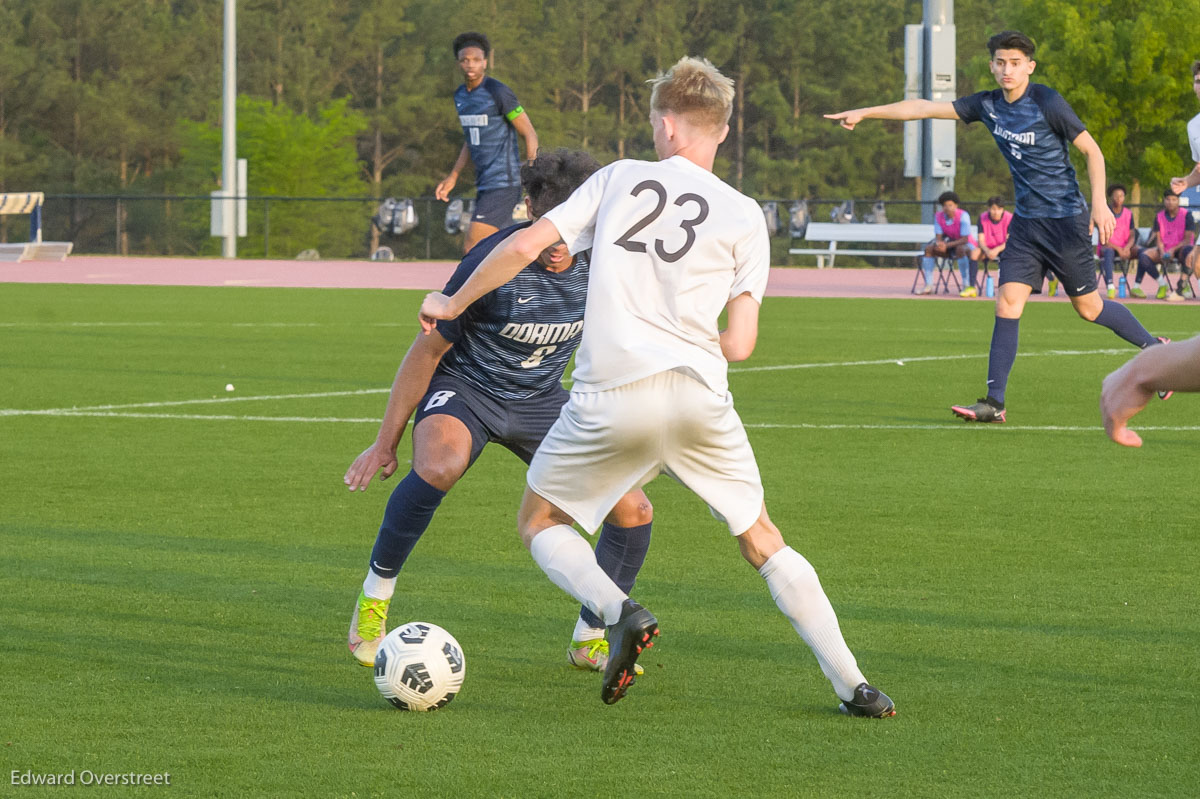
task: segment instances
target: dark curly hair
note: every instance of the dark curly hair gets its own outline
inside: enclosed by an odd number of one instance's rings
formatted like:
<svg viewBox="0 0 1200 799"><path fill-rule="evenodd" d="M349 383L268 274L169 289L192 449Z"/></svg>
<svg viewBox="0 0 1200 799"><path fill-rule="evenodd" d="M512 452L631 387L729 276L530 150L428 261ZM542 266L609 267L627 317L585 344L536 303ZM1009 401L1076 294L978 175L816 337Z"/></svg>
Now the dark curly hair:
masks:
<svg viewBox="0 0 1200 799"><path fill-rule="evenodd" d="M957 205L962 205L958 195L953 191L945 191L937 199L937 203L940 205L948 201L952 201Z"/></svg>
<svg viewBox="0 0 1200 799"><path fill-rule="evenodd" d="M600 168L600 164L589 154L583 151L574 151L562 148L549 151L539 151L535 160L526 163L521 167L520 174L522 184L531 201L533 215L538 217L565 201L584 181Z"/></svg>
<svg viewBox="0 0 1200 799"><path fill-rule="evenodd" d="M459 59L459 54L462 49L469 46L474 46L479 47L483 51L485 58L490 57L492 49L488 37L484 34L477 32L465 32L458 35L453 41L452 48L455 59Z"/></svg>
<svg viewBox="0 0 1200 799"><path fill-rule="evenodd" d="M1035 51L1035 43L1027 36L1021 32L1008 30L995 34L986 42L990 53L994 57L997 51L1003 49L1021 51L1027 58L1032 59Z"/></svg>

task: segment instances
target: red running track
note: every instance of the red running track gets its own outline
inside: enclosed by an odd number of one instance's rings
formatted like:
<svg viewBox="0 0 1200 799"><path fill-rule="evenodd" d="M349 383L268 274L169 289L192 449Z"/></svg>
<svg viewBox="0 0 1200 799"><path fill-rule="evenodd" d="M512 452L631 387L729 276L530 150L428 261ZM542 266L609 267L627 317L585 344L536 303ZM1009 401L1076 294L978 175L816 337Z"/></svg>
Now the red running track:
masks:
<svg viewBox="0 0 1200 799"><path fill-rule="evenodd" d="M437 290L443 287L456 266L451 262L407 262L242 260L104 256L73 256L62 262L0 263L0 283L39 283L340 288ZM909 268L817 269L816 268L771 268L767 296L872 298L959 299L956 294L917 296L910 294L915 272ZM1031 299L1043 301L1053 299L1040 294ZM981 297L976 302L991 301Z"/></svg>

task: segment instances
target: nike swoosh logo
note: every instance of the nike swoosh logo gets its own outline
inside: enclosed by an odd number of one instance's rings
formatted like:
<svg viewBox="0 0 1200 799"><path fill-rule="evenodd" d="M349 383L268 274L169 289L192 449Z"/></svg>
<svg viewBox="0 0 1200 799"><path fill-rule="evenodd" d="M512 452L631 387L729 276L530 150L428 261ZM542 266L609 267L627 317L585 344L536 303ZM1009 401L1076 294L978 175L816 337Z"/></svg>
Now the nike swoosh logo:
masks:
<svg viewBox="0 0 1200 799"><path fill-rule="evenodd" d="M529 302L535 298L531 297L525 298L517 298L517 304L524 304Z"/></svg>
<svg viewBox="0 0 1200 799"><path fill-rule="evenodd" d="M1077 288L1077 291L1082 291L1086 289L1088 287L1084 286L1082 286Z"/></svg>

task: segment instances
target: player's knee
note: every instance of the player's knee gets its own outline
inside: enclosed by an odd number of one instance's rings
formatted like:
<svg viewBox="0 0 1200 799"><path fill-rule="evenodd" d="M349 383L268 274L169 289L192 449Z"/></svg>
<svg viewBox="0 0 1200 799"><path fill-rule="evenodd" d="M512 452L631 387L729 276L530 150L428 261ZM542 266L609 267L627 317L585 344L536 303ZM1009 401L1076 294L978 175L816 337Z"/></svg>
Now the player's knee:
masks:
<svg viewBox="0 0 1200 799"><path fill-rule="evenodd" d="M413 469L425 482L443 492L450 490L462 476L466 468L466 463L453 459L444 459L428 460L414 459Z"/></svg>
<svg viewBox="0 0 1200 799"><path fill-rule="evenodd" d="M653 519L653 508L649 500L640 490L622 497L607 518L606 521L618 527L626 528L642 526L651 523Z"/></svg>
<svg viewBox="0 0 1200 799"><path fill-rule="evenodd" d="M1089 322L1094 322L1103 310L1103 301L1094 295L1088 295L1074 304L1074 309L1081 318Z"/></svg>

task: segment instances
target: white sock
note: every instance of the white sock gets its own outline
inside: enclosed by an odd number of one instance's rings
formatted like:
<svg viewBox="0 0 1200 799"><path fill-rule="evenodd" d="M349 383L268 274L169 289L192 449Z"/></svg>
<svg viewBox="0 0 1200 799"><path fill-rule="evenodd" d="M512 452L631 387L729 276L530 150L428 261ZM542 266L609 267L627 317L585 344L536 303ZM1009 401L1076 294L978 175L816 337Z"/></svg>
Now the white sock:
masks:
<svg viewBox="0 0 1200 799"><path fill-rule="evenodd" d="M396 577L387 578L381 577L375 573L372 569L368 569L368 574L363 584L363 591L367 597L382 600L390 600L393 595L397 579Z"/></svg>
<svg viewBox="0 0 1200 799"><path fill-rule="evenodd" d="M604 573L597 563L592 548L574 529L566 525L559 525L540 531L532 540L530 550L534 560L554 583L587 607L609 626L619 620L622 602L629 597Z"/></svg>
<svg viewBox="0 0 1200 799"><path fill-rule="evenodd" d="M852 698L855 687L866 680L842 637L835 613L821 586L815 570L804 557L788 546L770 557L759 571L765 580L775 602L813 652L822 670L841 699L848 700Z"/></svg>
<svg viewBox="0 0 1200 799"><path fill-rule="evenodd" d="M1157 280L1159 286L1167 286L1168 282L1167 278L1164 273L1165 271L1165 267L1160 273Z"/></svg>
<svg viewBox="0 0 1200 799"><path fill-rule="evenodd" d="M572 640L578 642L584 642L604 638L606 631L604 628L597 628L591 626L581 618L578 618L572 636Z"/></svg>

